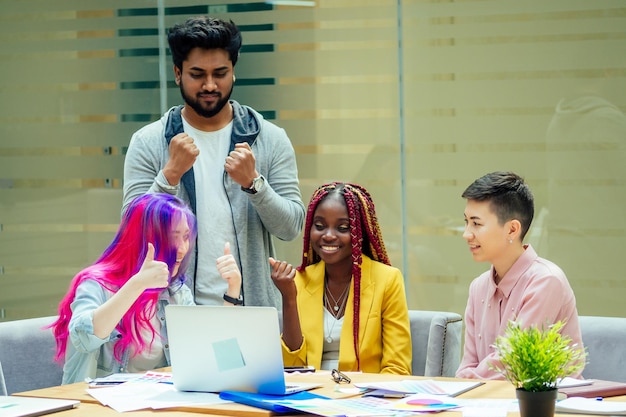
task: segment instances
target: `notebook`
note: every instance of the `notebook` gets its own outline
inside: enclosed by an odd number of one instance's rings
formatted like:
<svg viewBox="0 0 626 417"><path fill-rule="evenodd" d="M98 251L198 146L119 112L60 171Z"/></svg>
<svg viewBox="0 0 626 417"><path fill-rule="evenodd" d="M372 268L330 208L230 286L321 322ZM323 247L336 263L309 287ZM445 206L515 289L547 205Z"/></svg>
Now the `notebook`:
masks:
<svg viewBox="0 0 626 417"><path fill-rule="evenodd" d="M592 379L580 381L585 383L578 386L563 387L559 386L558 391L568 397L583 397L587 398L608 397L626 395L626 383L622 382Z"/></svg>
<svg viewBox="0 0 626 417"><path fill-rule="evenodd" d="M39 416L60 411L76 408L81 403L77 400L54 399L30 397L8 396L0 396L0 416L5 417L28 417Z"/></svg>
<svg viewBox="0 0 626 417"><path fill-rule="evenodd" d="M281 395L303 391L317 387L322 384L305 383L291 384L287 387L285 381L277 310L273 307L192 306L169 305L165 309L167 328L174 387L181 391L218 392L225 391L237 391L266 394Z"/></svg>

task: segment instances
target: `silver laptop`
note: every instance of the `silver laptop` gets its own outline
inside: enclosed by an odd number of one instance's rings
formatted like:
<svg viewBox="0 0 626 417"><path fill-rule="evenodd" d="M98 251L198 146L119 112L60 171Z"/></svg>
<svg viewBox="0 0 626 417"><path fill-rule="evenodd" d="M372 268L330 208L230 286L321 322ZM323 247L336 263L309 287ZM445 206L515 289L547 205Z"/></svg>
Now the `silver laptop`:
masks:
<svg viewBox="0 0 626 417"><path fill-rule="evenodd" d="M33 417L70 409L75 408L79 405L80 401L76 400L56 399L33 397L5 396L0 396L0 416L5 417Z"/></svg>
<svg viewBox="0 0 626 417"><path fill-rule="evenodd" d="M291 384L286 388L277 310L272 307L193 306L168 305L165 310L174 386L181 391L219 392L229 390L268 394L282 395L313 388L322 384Z"/></svg>

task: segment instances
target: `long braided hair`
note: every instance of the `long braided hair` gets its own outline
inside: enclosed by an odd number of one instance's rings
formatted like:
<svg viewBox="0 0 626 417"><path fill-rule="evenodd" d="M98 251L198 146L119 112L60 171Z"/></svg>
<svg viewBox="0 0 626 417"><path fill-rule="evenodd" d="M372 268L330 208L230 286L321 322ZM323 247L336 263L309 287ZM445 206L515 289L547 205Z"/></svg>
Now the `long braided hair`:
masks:
<svg viewBox="0 0 626 417"><path fill-rule="evenodd" d="M360 290L362 255L364 254L374 260L386 264L391 265L385 248L373 201L368 191L363 187L355 183L332 182L321 186L314 192L308 207L303 239L303 249L302 264L296 269L301 272L308 266L319 262L322 258L313 250L310 240L310 233L315 212L319 204L330 195L336 194L342 196L346 205L350 221L350 228L352 252L352 274L354 286L353 325L353 335L354 349L357 360L357 365L360 370L360 362L358 350L358 341L360 298Z"/></svg>

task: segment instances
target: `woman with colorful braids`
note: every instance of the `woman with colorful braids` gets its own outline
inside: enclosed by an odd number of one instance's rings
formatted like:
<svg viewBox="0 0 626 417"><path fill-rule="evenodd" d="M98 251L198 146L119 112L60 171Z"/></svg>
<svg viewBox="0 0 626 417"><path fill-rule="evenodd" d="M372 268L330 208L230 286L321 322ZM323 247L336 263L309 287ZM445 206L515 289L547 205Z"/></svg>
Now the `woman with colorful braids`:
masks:
<svg viewBox="0 0 626 417"><path fill-rule="evenodd" d="M373 373L411 374L411 341L409 320L402 273L390 265L371 196L363 187L356 184L334 182L319 187L314 193L309 204L304 232L302 264L296 269L287 263L270 258L273 280L283 297L283 356L285 366L311 365L318 369L337 369L341 371L359 371Z"/></svg>
<svg viewBox="0 0 626 417"><path fill-rule="evenodd" d="M59 317L52 326L57 342L56 360L64 365L63 384L71 383L122 372L140 372L170 365L164 310L167 304L194 304L191 292L185 283L185 272L189 264L196 233L195 216L181 200L168 194L145 194L133 200L125 212L116 236L97 261L78 273L71 282L69 289L59 306ZM241 274L226 242L223 256L217 259L217 269L228 284L228 297L240 298Z"/></svg>

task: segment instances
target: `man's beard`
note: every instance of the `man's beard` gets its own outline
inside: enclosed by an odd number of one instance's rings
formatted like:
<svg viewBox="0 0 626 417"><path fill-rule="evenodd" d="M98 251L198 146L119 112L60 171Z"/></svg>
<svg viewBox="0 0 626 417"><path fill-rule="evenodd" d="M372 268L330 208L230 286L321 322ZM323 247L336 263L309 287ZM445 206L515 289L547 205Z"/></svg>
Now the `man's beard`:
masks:
<svg viewBox="0 0 626 417"><path fill-rule="evenodd" d="M199 115L206 118L210 118L216 115L225 107L228 102L233 90L233 85L225 98L220 97L214 104L213 108L207 108L203 106L201 102L194 97L188 96L185 92L183 83L181 78L179 86L182 97L186 104L190 107Z"/></svg>

